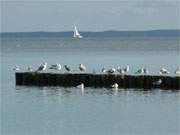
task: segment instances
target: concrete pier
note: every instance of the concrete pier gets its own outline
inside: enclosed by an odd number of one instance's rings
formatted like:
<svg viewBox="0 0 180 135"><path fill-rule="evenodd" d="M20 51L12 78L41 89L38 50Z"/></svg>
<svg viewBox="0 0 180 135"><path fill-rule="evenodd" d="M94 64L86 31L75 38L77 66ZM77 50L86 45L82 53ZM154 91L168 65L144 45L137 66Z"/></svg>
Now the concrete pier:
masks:
<svg viewBox="0 0 180 135"><path fill-rule="evenodd" d="M16 74L15 72L16 80L16 85L37 86L55 86L72 87L76 86L82 83L84 83L85 87L110 87L113 83L118 83L120 89L121 88L130 88L151 89L156 88L165 89L176 90L180 90L180 76L173 76L145 75L129 75L109 74L100 74L80 73L49 73L29 72L17 72ZM157 81L157 80L161 79L162 83L159 85L153 85L153 82Z"/></svg>

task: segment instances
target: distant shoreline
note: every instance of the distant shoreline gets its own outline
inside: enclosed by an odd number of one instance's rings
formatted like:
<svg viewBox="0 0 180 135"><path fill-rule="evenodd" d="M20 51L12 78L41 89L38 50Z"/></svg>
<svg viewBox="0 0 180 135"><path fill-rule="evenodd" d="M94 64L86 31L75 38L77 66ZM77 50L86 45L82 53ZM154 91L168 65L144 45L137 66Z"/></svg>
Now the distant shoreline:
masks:
<svg viewBox="0 0 180 135"><path fill-rule="evenodd" d="M179 37L180 35L180 30L176 29L178 30L155 30L137 31L104 31L100 32L80 31L80 32L83 36L84 37L162 37ZM73 31L55 32L50 32L39 31L35 32L4 32L0 33L0 36L3 37L72 37L72 35Z"/></svg>

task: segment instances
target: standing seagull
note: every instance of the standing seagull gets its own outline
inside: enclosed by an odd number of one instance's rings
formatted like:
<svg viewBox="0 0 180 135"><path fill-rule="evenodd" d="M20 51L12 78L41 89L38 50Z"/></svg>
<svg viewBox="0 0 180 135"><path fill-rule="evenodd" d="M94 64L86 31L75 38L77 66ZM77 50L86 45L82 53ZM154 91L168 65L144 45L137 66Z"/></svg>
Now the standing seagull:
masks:
<svg viewBox="0 0 180 135"><path fill-rule="evenodd" d="M136 73L135 71L135 74L144 74L144 68L139 69Z"/></svg>
<svg viewBox="0 0 180 135"><path fill-rule="evenodd" d="M128 65L124 68L124 72L127 73L129 72L129 65Z"/></svg>
<svg viewBox="0 0 180 135"><path fill-rule="evenodd" d="M180 67L175 70L175 74L180 75Z"/></svg>
<svg viewBox="0 0 180 135"><path fill-rule="evenodd" d="M121 73L119 74L124 74L125 72L119 65L117 68L117 72Z"/></svg>
<svg viewBox="0 0 180 135"><path fill-rule="evenodd" d="M103 72L101 73L106 73L108 71L103 67L101 71Z"/></svg>
<svg viewBox="0 0 180 135"><path fill-rule="evenodd" d="M83 64L79 64L79 70L81 71L85 71L86 69L86 68Z"/></svg>
<svg viewBox="0 0 180 135"><path fill-rule="evenodd" d="M64 66L65 70L68 72L72 71L71 70L71 68L69 66L65 65Z"/></svg>
<svg viewBox="0 0 180 135"><path fill-rule="evenodd" d="M161 70L160 68L159 74L161 75L165 74L169 74L170 73L167 69L163 68Z"/></svg>
<svg viewBox="0 0 180 135"><path fill-rule="evenodd" d="M33 71L33 69L31 65L29 66L28 66L27 70L31 72Z"/></svg>
<svg viewBox="0 0 180 135"><path fill-rule="evenodd" d="M144 68L143 71L144 69L144 74L148 74L149 73L148 69Z"/></svg>
<svg viewBox="0 0 180 135"><path fill-rule="evenodd" d="M45 62L41 65L40 66L37 70L38 71L42 71L46 70L47 66L47 62Z"/></svg>
<svg viewBox="0 0 180 135"><path fill-rule="evenodd" d="M111 74L112 74L117 70L114 68L112 68L108 70L107 69L106 73Z"/></svg>
<svg viewBox="0 0 180 135"><path fill-rule="evenodd" d="M15 71L20 71L20 67L17 65L12 69Z"/></svg>
<svg viewBox="0 0 180 135"><path fill-rule="evenodd" d="M59 64L53 64L55 65L51 65L51 67L49 69L59 70L60 72L61 68L61 65Z"/></svg>

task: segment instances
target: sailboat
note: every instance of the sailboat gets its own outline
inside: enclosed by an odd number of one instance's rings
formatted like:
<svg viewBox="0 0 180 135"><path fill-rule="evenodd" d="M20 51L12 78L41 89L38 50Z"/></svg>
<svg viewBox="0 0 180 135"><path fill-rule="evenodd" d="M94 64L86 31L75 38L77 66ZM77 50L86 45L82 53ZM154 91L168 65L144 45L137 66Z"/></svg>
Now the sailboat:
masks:
<svg viewBox="0 0 180 135"><path fill-rule="evenodd" d="M82 38L82 37L78 31L77 27L75 25L74 28L73 38Z"/></svg>

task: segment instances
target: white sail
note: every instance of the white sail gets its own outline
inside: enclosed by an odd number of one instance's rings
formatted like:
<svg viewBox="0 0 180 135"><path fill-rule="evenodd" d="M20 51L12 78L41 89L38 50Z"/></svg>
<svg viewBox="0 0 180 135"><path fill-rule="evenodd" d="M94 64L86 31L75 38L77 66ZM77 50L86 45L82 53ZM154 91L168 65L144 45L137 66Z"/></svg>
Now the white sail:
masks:
<svg viewBox="0 0 180 135"><path fill-rule="evenodd" d="M82 37L78 31L77 27L75 25L74 28L74 32L73 37L76 38L82 38Z"/></svg>
<svg viewBox="0 0 180 135"><path fill-rule="evenodd" d="M75 35L78 36L80 35L78 31L76 25L74 29L75 29Z"/></svg>

